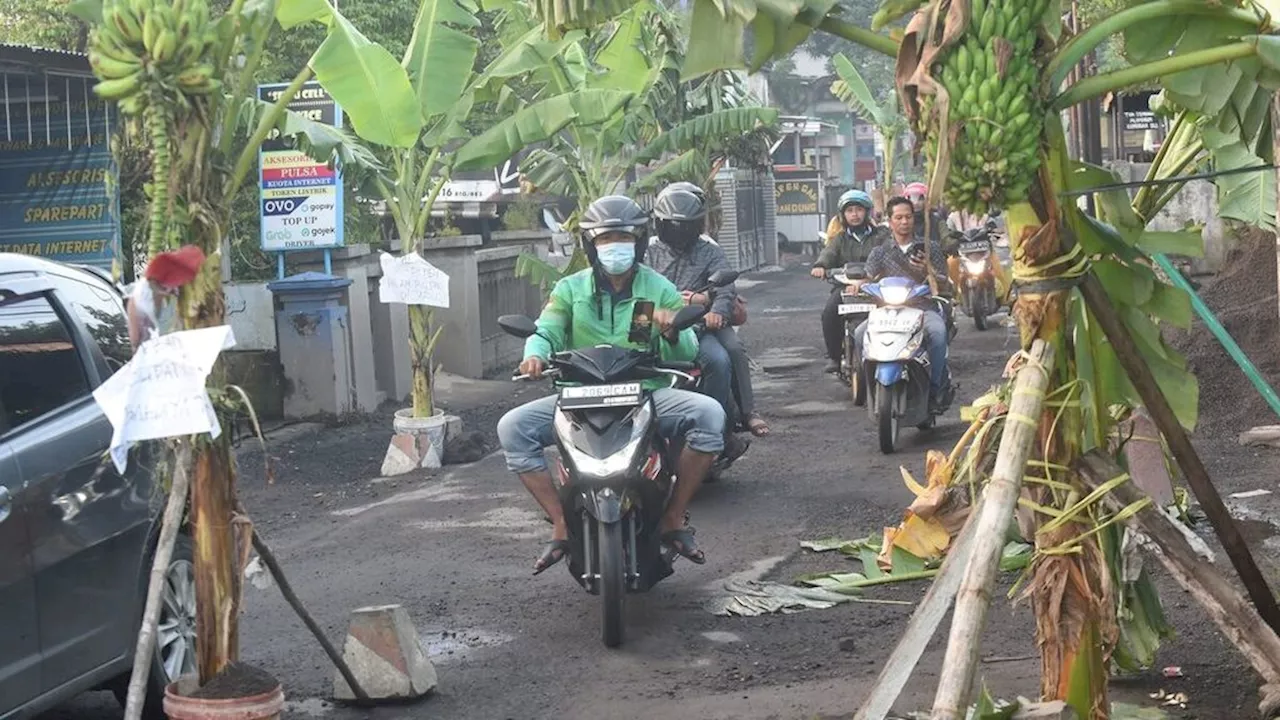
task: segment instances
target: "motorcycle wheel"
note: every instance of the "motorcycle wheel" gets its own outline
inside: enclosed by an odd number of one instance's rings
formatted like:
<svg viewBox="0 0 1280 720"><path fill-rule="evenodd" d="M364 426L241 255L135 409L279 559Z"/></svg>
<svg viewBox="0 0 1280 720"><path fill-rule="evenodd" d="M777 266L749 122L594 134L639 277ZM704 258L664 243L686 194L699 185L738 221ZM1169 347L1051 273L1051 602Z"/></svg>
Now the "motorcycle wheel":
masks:
<svg viewBox="0 0 1280 720"><path fill-rule="evenodd" d="M599 568L600 572L600 595L602 602L602 637L604 645L611 648L617 647L623 642L623 611L626 591L625 586L625 555L622 536L622 523L608 523L597 522Z"/></svg>
<svg viewBox="0 0 1280 720"><path fill-rule="evenodd" d="M878 432L880 449L883 454L894 454L899 431L899 419L893 414L895 390L890 388L881 388L876 395L876 412L878 424Z"/></svg>
<svg viewBox="0 0 1280 720"><path fill-rule="evenodd" d="M980 309L974 313L973 317L975 328L979 331L985 331L988 327L988 318Z"/></svg>
<svg viewBox="0 0 1280 720"><path fill-rule="evenodd" d="M851 397L853 404L857 407L864 407L866 403L866 390L860 363L856 361L853 342L851 338L845 337L845 356L848 375L847 379L851 389Z"/></svg>

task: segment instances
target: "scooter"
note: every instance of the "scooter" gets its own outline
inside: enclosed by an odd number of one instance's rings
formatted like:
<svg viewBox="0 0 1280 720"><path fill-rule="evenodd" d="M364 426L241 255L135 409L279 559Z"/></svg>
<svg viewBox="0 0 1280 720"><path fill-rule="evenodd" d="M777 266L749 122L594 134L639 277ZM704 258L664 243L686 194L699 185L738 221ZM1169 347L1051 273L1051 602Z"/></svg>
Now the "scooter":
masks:
<svg viewBox="0 0 1280 720"><path fill-rule="evenodd" d="M553 424L559 456L553 475L568 524L570 548L567 565L573 578L586 590L602 599L602 639L607 648L621 645L624 633L623 612L626 594L645 592L672 573L677 552L661 543L659 526L673 489L682 442L668 440L659 435L652 391L645 389L641 381L669 377L671 387L686 388L696 383L694 363L662 362L655 346L644 351L604 345L553 353L543 377L554 380L559 393ZM511 335L525 339L538 333L536 323L523 315L500 316L498 326ZM689 305L679 311L672 322L676 329L688 329L709 311L703 305ZM713 274L717 287L734 282L736 271ZM529 380L528 376L518 375L513 380Z"/></svg>
<svg viewBox="0 0 1280 720"><path fill-rule="evenodd" d="M857 352L856 330L869 316L876 306L876 298L861 289L861 283L866 280L865 263L847 263L842 269L829 271L828 281L842 290L838 312L845 325L844 347L839 376L850 387L852 401L856 407L866 406L867 382L862 361Z"/></svg>
<svg viewBox="0 0 1280 720"><path fill-rule="evenodd" d="M868 408L872 419L877 425L881 453L888 454L895 452L900 426L907 423L925 431L935 426L936 418L929 408L930 383L930 364L924 341L924 309L931 304L946 303L945 299L930 297L930 286L902 277L890 277L864 286L864 291L877 299L877 308L870 313L863 355L864 370L868 379ZM942 407L950 405L954 390L949 376L945 382L945 397L940 398Z"/></svg>
<svg viewBox="0 0 1280 720"><path fill-rule="evenodd" d="M973 320L977 330L984 331L988 326L988 317L999 309L995 281L992 233L996 224L989 220L985 227L954 233L952 238L957 241L955 252L961 262L961 292L964 309Z"/></svg>

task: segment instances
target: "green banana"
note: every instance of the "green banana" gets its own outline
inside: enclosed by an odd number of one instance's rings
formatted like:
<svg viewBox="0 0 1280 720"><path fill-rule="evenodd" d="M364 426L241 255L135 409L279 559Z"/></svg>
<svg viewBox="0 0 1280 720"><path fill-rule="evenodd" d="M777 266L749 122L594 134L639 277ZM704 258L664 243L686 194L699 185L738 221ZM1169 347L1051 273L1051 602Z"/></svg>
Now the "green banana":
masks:
<svg viewBox="0 0 1280 720"><path fill-rule="evenodd" d="M120 78L99 81L94 87L95 94L106 100L120 100L137 92L141 85L142 73L138 71L132 75Z"/></svg>

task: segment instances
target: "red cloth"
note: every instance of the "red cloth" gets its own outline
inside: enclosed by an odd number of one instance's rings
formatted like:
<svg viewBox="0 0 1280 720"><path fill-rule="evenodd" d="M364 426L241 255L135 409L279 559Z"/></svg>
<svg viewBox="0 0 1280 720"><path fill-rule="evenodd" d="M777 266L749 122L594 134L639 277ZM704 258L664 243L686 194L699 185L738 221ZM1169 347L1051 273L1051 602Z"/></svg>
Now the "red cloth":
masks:
<svg viewBox="0 0 1280 720"><path fill-rule="evenodd" d="M145 271L146 278L163 286L174 288L187 284L195 277L205 260L205 255L198 246L188 245L177 250L161 253L151 259Z"/></svg>

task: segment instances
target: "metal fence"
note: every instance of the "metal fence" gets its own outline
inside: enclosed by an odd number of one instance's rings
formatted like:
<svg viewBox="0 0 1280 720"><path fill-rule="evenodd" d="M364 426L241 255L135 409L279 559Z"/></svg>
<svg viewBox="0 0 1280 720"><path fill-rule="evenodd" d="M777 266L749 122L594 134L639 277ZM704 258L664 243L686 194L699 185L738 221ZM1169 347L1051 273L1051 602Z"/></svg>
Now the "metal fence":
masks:
<svg viewBox="0 0 1280 720"><path fill-rule="evenodd" d="M536 317L542 302L540 290L525 278L517 277L515 273L518 256L503 253L497 257L486 258L486 251L476 253L482 366L481 374L487 377L503 371L509 371L522 357L523 341L506 334L499 326L497 321L500 316L508 314L521 314Z"/></svg>

